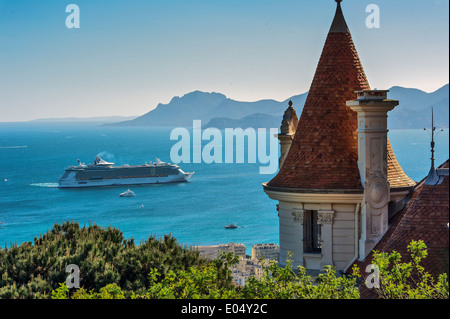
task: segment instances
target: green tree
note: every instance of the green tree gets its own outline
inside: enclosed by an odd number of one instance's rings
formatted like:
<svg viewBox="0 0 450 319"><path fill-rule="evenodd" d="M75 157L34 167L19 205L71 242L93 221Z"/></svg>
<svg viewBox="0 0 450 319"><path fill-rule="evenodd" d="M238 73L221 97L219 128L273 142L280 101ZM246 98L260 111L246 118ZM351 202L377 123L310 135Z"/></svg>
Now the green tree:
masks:
<svg viewBox="0 0 450 319"><path fill-rule="evenodd" d="M276 262L271 262L269 266L263 268L265 274L262 279L251 278L241 291L242 298L251 299L257 299L261 298L272 299L359 299L359 291L357 287L357 276L337 276L334 268L330 266L325 267L324 272L320 274L313 282L311 276L307 275L305 267L298 266L297 272L293 271L291 256L289 256L284 267L280 267Z"/></svg>
<svg viewBox="0 0 450 319"><path fill-rule="evenodd" d="M263 275L260 279L250 278L244 287L237 287L233 284L231 268L239 259L231 253L221 255L218 259L211 261L200 258L197 251L181 246L174 237L167 235L159 239L152 237L136 246L133 239L126 240L119 230L111 227L103 228L96 225L81 228L77 223L67 222L63 224L55 224L49 232L19 246L15 244L0 250L0 298L5 299L21 298L54 299L113 299L136 298L169 299L217 299L221 298L234 299L257 299L261 298L278 299L352 299L359 298L358 280L362 277L355 267L352 275L338 275L333 267L328 267L314 280L308 275L304 267L299 267L294 271L290 255L283 268L274 261L263 266ZM447 274L442 274L436 279L431 276L421 264L427 256L427 248L423 241L412 241L408 247L411 257L408 262L402 262L399 252L386 253L374 252L373 262L379 269L380 287L377 292L381 298L449 298L449 292ZM64 284L67 277L65 267L70 264L79 265L82 289L70 289Z"/></svg>
<svg viewBox="0 0 450 319"><path fill-rule="evenodd" d="M66 266L70 264L76 264L81 272L81 285L88 291L98 291L104 287L115 284L123 290L125 296L130 296L134 293L145 293L150 283L147 276L151 269L156 268L162 274L162 278L171 270L178 271L194 266L207 265L208 261L199 257L198 252L181 246L174 237L167 235L159 239L152 236L147 240L136 245L133 239L125 239L122 232L115 228L109 227L105 228L95 225L80 227L78 223L68 221L62 224L56 224L46 233L35 238L33 242L26 242L19 246L15 244L0 250L0 298L10 299L27 298L51 298L53 290L59 289L58 283L65 282L68 275L65 270Z"/></svg>
<svg viewBox="0 0 450 319"><path fill-rule="evenodd" d="M378 266L380 282L380 286L376 291L380 298L389 299L449 299L449 287L448 278L446 273L439 275L437 279L433 278L420 263L428 256L427 247L422 240L416 241L413 240L407 248L411 255L411 260L408 262L402 262L402 257L398 252L394 251L390 253L375 251L372 263Z"/></svg>

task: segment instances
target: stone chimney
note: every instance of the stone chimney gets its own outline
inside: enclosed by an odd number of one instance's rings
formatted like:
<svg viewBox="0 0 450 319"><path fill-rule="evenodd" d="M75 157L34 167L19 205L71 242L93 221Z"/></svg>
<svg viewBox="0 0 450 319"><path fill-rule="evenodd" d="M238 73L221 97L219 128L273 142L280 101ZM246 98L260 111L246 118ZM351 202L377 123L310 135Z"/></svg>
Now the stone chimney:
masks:
<svg viewBox="0 0 450 319"><path fill-rule="evenodd" d="M356 91L358 99L346 102L347 106L358 114L358 166L360 173L361 180L364 190L364 197L361 209L361 235L359 245L359 256L360 260L364 259L373 249L386 232L388 228L388 206L390 199L390 185L388 179L388 160L387 113L395 108L400 102L387 99L388 90L366 90L362 91Z"/></svg>
<svg viewBox="0 0 450 319"><path fill-rule="evenodd" d="M289 100L289 106L285 112L283 118L280 129L281 133L276 136L280 141L280 149L279 168L281 168L283 164L290 149L292 142L294 138L298 122L298 117L294 108L293 107L293 102Z"/></svg>

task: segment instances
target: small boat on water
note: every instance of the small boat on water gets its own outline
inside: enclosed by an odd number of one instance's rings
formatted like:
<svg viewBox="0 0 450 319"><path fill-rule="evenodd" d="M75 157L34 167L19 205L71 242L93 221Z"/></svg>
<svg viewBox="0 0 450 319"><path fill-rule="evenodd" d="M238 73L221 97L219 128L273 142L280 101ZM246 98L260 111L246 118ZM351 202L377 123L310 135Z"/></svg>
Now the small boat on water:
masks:
<svg viewBox="0 0 450 319"><path fill-rule="evenodd" d="M135 196L135 193L133 191L129 190L128 190L124 192L119 195L121 197L131 197Z"/></svg>
<svg viewBox="0 0 450 319"><path fill-rule="evenodd" d="M235 223L233 223L224 227L227 229L233 229L238 228L237 224Z"/></svg>

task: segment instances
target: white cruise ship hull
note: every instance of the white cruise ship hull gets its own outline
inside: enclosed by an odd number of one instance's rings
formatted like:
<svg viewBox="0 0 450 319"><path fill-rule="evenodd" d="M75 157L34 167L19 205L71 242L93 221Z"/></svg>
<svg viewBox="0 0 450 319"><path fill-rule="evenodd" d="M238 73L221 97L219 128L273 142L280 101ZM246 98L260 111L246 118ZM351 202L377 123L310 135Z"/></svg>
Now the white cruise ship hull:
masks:
<svg viewBox="0 0 450 319"><path fill-rule="evenodd" d="M159 161L154 164L149 164L134 166L125 165L114 168L113 163L106 162L97 156L95 164L83 165L80 161L78 166L72 166L66 169L65 173L59 180L59 188L74 188L95 187L118 186L140 185L153 184L186 182L195 173L186 173L180 169L178 165L164 163Z"/></svg>
<svg viewBox="0 0 450 319"><path fill-rule="evenodd" d="M119 186L124 186L145 185L149 184L172 183L187 182L189 178L194 174L192 173L184 173L184 174L161 177L130 178L116 179L101 180L79 181L74 178L68 178L64 180L59 182L59 188L75 188L96 187Z"/></svg>

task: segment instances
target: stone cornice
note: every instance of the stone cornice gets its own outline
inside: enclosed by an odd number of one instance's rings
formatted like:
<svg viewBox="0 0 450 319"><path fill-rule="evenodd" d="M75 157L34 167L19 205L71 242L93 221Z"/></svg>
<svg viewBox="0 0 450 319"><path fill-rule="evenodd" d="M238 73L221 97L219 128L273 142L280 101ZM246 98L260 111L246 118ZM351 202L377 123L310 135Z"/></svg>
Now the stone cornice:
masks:
<svg viewBox="0 0 450 319"><path fill-rule="evenodd" d="M306 193L295 192L277 191L271 189L267 187L263 187L265 192L271 199L275 200L279 200L287 202L298 203L300 202L305 203L361 203L364 197L362 190L358 193L329 193L322 191L322 193L319 193L319 189L317 193L310 192Z"/></svg>

